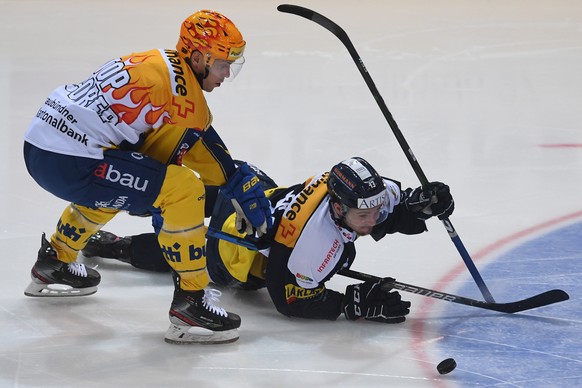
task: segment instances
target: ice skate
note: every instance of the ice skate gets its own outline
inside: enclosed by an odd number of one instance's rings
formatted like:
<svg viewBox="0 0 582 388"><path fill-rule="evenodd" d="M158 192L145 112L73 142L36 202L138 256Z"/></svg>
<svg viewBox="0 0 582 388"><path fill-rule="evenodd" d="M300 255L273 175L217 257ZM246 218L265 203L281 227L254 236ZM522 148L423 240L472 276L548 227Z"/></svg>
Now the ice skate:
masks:
<svg viewBox="0 0 582 388"><path fill-rule="evenodd" d="M179 290L175 292L169 314L171 324L165 335L165 341L174 344L217 344L233 342L239 338L238 329L241 322L240 317L212 304L212 302L217 302L221 292L212 288L200 291L190 292Z"/></svg>
<svg viewBox="0 0 582 388"><path fill-rule="evenodd" d="M123 262L130 263L131 259L131 237L121 237L109 232L101 230L92 235L89 239L85 247L81 252L86 257L97 257L117 259Z"/></svg>
<svg viewBox="0 0 582 388"><path fill-rule="evenodd" d="M87 268L84 264L78 263L65 263L58 260L56 251L52 247L43 232L41 240L41 247L38 253L37 260L31 271L31 282L24 292L25 296L38 297L60 297L83 296L93 294L97 291L97 286L100 281L100 275L95 269Z"/></svg>

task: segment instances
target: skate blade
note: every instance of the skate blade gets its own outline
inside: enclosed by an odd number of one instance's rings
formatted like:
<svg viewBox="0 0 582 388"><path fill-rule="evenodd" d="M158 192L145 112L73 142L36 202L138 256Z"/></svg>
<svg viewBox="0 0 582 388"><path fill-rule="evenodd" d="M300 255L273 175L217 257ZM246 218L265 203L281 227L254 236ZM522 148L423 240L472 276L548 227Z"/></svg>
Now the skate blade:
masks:
<svg viewBox="0 0 582 388"><path fill-rule="evenodd" d="M165 342L178 345L197 344L221 344L234 342L239 339L238 329L235 329L223 331L214 331L199 327L171 324L166 333L165 338Z"/></svg>
<svg viewBox="0 0 582 388"><path fill-rule="evenodd" d="M62 284L52 284L38 283L33 280L24 291L24 296L35 297L73 297L91 295L97 292L97 287L77 288Z"/></svg>

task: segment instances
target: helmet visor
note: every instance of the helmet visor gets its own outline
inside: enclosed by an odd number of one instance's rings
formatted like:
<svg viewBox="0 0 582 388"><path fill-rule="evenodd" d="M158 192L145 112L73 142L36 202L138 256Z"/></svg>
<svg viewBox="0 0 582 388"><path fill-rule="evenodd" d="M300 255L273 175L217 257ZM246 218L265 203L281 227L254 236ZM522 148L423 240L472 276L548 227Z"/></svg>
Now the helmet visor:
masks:
<svg viewBox="0 0 582 388"><path fill-rule="evenodd" d="M209 72L216 76L220 78L224 78L225 81L232 81L238 74L242 68L245 61L245 57L241 56L234 61L229 61L221 59L215 59L209 69Z"/></svg>

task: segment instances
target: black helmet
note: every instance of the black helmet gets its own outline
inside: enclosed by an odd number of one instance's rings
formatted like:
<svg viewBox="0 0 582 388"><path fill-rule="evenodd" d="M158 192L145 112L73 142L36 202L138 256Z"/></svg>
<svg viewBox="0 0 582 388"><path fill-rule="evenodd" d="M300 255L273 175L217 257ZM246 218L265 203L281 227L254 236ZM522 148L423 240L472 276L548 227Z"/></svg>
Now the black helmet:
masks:
<svg viewBox="0 0 582 388"><path fill-rule="evenodd" d="M388 197L385 184L383 179L371 165L365 160L359 157L354 157L343 161L333 167L330 171L327 184L328 192L333 201L337 202L349 208L366 209L373 208L381 205L385 205L388 201Z"/></svg>

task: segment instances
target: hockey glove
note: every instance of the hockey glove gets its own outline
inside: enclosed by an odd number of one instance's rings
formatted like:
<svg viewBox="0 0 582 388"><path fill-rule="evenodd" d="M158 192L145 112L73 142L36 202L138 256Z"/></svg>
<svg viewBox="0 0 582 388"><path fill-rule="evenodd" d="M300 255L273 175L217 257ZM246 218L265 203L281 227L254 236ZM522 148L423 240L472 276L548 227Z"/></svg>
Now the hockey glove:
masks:
<svg viewBox="0 0 582 388"><path fill-rule="evenodd" d="M450 216L454 210L454 201L450 192L449 186L441 182L430 182L427 188L419 187L413 190L409 189L405 190L404 202L407 209L411 212L416 214L417 218L425 220L436 215L441 220Z"/></svg>
<svg viewBox="0 0 582 388"><path fill-rule="evenodd" d="M400 323L405 321L405 315L409 314L410 302L402 301L400 294L396 291L389 291L393 288L389 285L395 281L391 278L386 278L376 281L367 281L363 283L348 286L342 303L342 309L347 320L356 320L360 318L373 321L385 323Z"/></svg>
<svg viewBox="0 0 582 388"><path fill-rule="evenodd" d="M255 231L259 237L266 233L272 227L272 220L270 208L270 204L263 191L262 185L257 177L246 163L243 163L230 178L222 190L225 196L231 200L236 212L236 228L241 233L245 232L250 235L254 235Z"/></svg>

